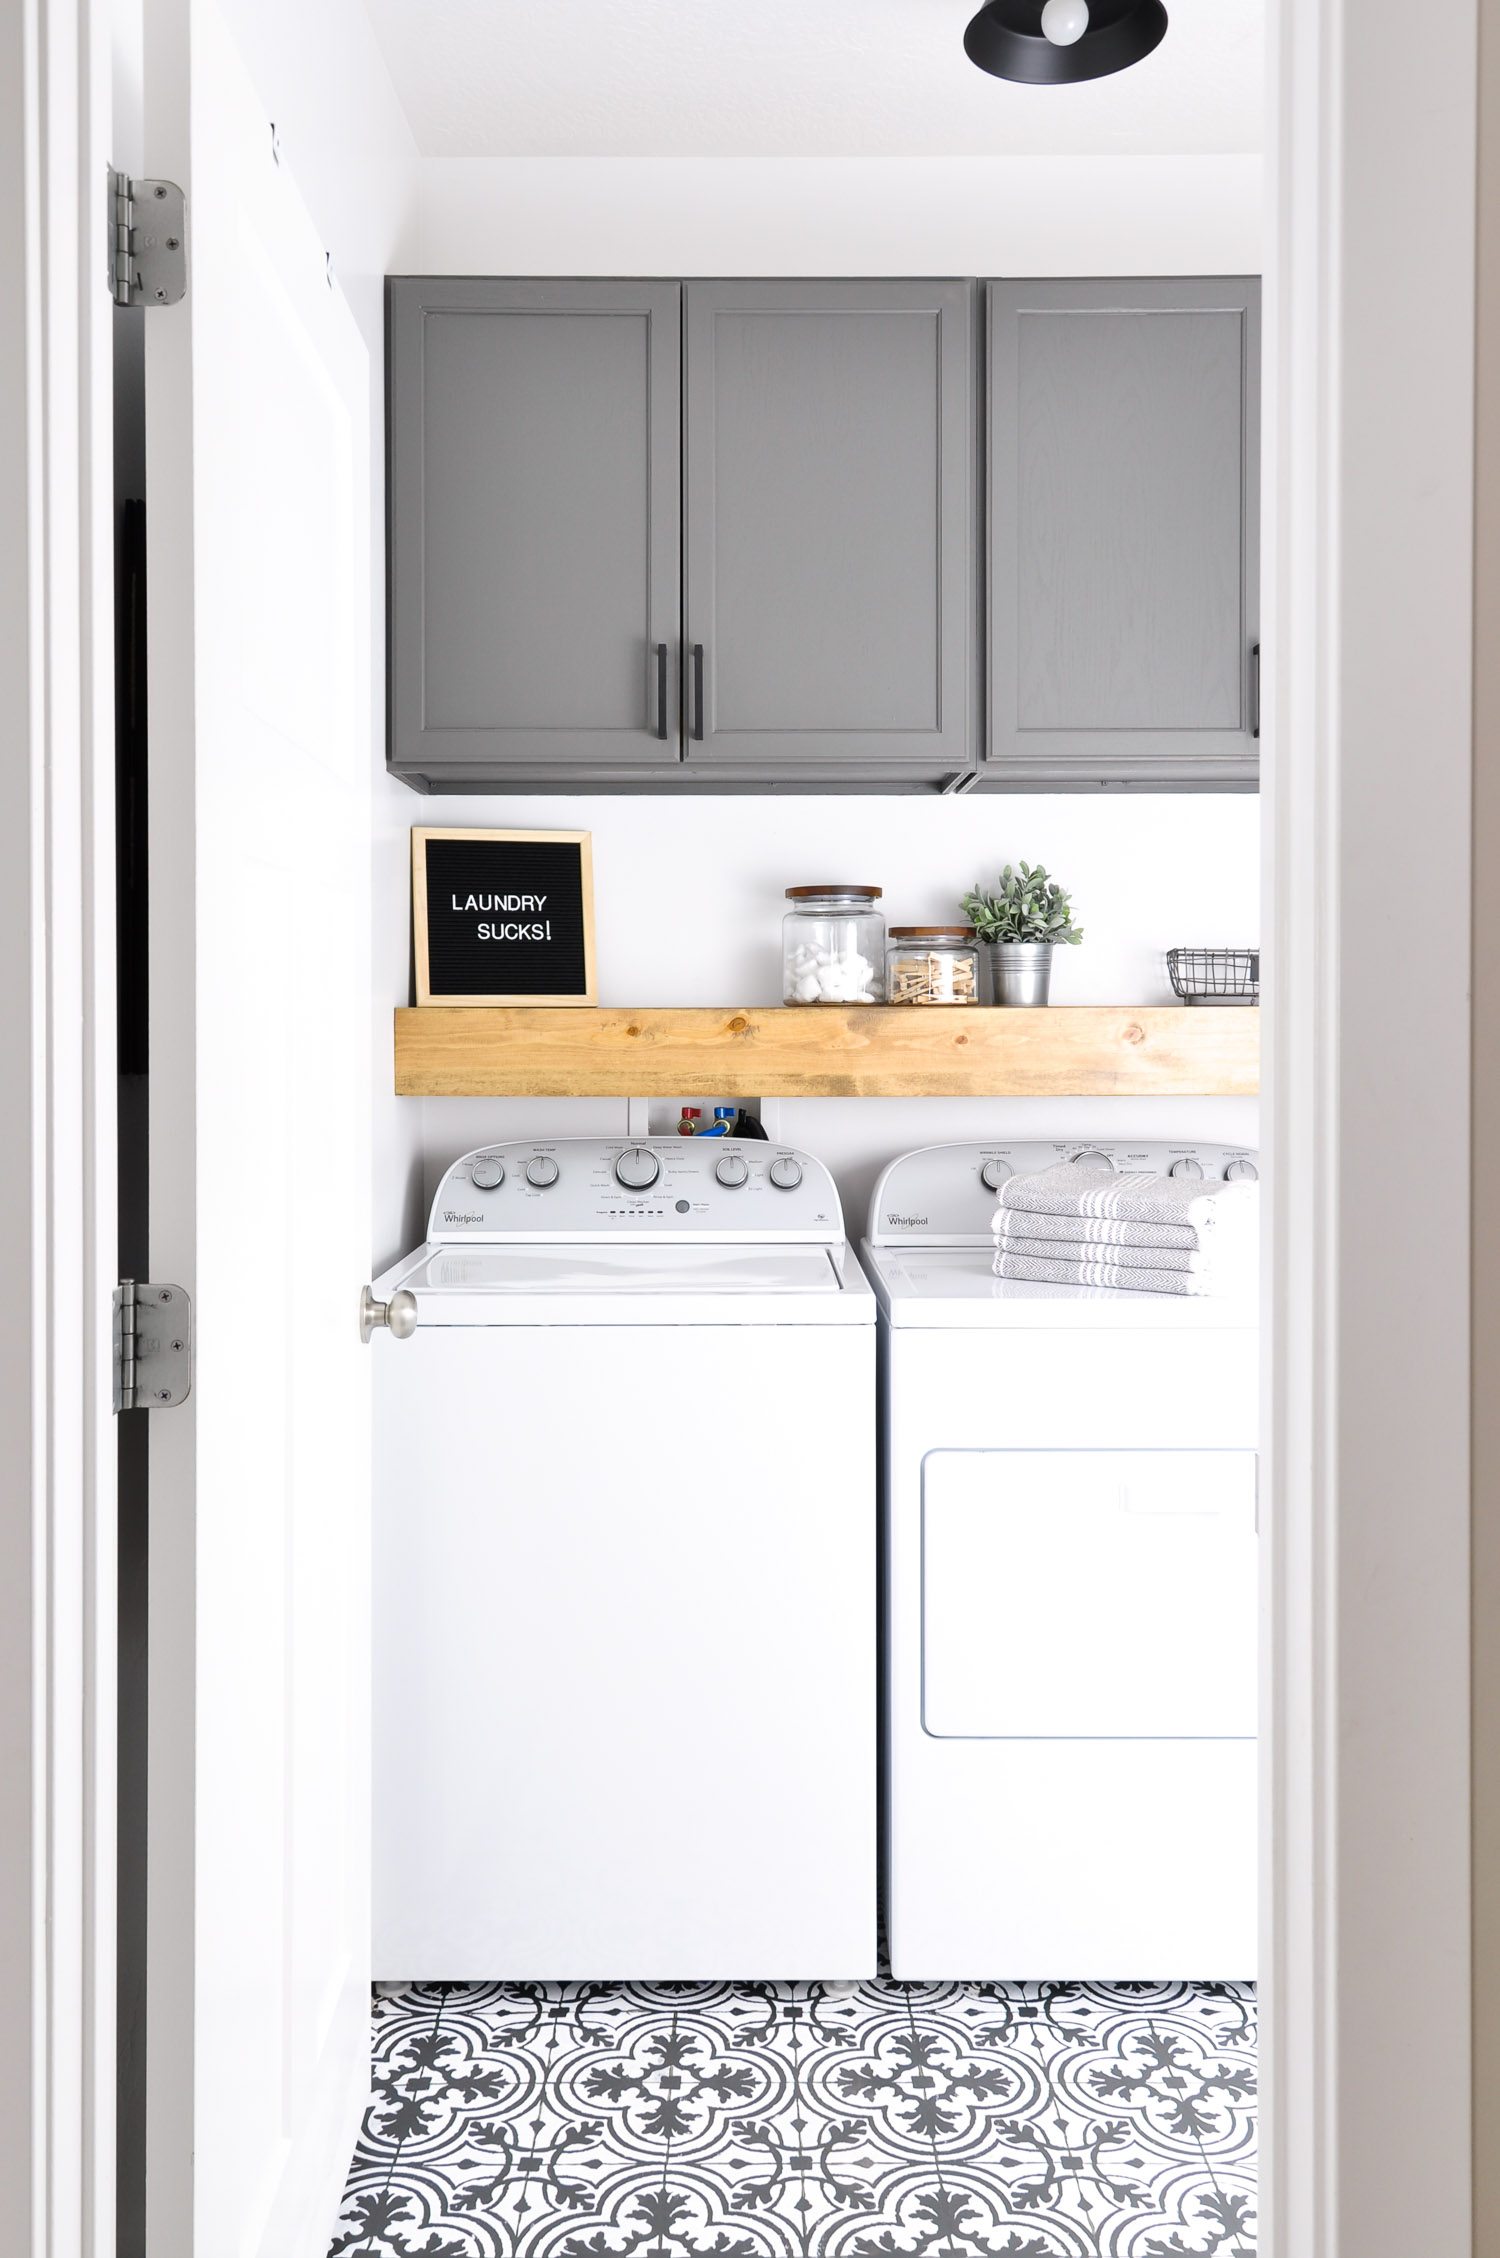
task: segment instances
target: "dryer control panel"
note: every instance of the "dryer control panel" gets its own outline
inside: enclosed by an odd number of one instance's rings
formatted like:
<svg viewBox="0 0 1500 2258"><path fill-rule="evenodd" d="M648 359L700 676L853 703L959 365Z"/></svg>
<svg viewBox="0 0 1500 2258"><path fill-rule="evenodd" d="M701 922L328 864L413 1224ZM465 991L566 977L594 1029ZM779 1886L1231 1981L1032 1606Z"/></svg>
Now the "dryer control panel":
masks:
<svg viewBox="0 0 1500 2258"><path fill-rule="evenodd" d="M451 1165L440 1184L429 1218L428 1243L516 1242L540 1238L559 1243L620 1239L717 1243L768 1241L841 1245L845 1237L835 1182L822 1163L796 1148L760 1141L668 1136L652 1138L521 1140L484 1146Z"/></svg>
<svg viewBox="0 0 1500 2258"><path fill-rule="evenodd" d="M919 1244L950 1247L993 1246L992 1215L1001 1187L1013 1175L1032 1174L1065 1162L1117 1172L1139 1171L1205 1180L1255 1180L1260 1173L1256 1148L1194 1142L1106 1138L1093 1141L1075 1139L980 1142L924 1148L904 1155L885 1168L872 1199L867 1237L871 1245Z"/></svg>

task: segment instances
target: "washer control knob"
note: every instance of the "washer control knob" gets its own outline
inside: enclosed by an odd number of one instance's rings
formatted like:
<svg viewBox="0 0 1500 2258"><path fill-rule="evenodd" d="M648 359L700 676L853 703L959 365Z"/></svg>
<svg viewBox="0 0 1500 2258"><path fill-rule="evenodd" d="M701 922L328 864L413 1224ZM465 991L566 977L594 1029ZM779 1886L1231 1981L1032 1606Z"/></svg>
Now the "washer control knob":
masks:
<svg viewBox="0 0 1500 2258"><path fill-rule="evenodd" d="M1001 1185L1012 1177L1014 1172L1008 1163L997 1159L989 1159L983 1163L980 1172L981 1183L990 1190L998 1190Z"/></svg>
<svg viewBox="0 0 1500 2258"><path fill-rule="evenodd" d="M629 1190L647 1190L656 1182L660 1174L660 1164L655 1154L646 1147L632 1147L622 1152L616 1160L614 1173L618 1182Z"/></svg>
<svg viewBox="0 0 1500 2258"><path fill-rule="evenodd" d="M1258 1181L1258 1167L1248 1159L1236 1159L1228 1164L1224 1172L1226 1181Z"/></svg>
<svg viewBox="0 0 1500 2258"><path fill-rule="evenodd" d="M527 1183L535 1188L546 1188L556 1183L559 1176L558 1163L548 1155L537 1155L527 1161L524 1172Z"/></svg>
<svg viewBox="0 0 1500 2258"><path fill-rule="evenodd" d="M791 1156L783 1155L772 1161L769 1167L768 1174L771 1184L779 1189L790 1190L800 1185L803 1179L803 1170L799 1161Z"/></svg>
<svg viewBox="0 0 1500 2258"><path fill-rule="evenodd" d="M477 1189L488 1190L496 1188L502 1184L505 1172L503 1164L498 1158L485 1157L474 1160L471 1170L472 1182Z"/></svg>
<svg viewBox="0 0 1500 2258"><path fill-rule="evenodd" d="M729 1154L719 1159L715 1166L715 1177L719 1184L728 1188L740 1188L748 1181L749 1171L747 1163L741 1155Z"/></svg>
<svg viewBox="0 0 1500 2258"><path fill-rule="evenodd" d="M1087 1168L1113 1173L1114 1165L1107 1155L1096 1150L1086 1150L1074 1156L1074 1165Z"/></svg>
<svg viewBox="0 0 1500 2258"><path fill-rule="evenodd" d="M1204 1172L1201 1164L1192 1158L1183 1157L1173 1163L1169 1171L1170 1177L1178 1179L1202 1179Z"/></svg>

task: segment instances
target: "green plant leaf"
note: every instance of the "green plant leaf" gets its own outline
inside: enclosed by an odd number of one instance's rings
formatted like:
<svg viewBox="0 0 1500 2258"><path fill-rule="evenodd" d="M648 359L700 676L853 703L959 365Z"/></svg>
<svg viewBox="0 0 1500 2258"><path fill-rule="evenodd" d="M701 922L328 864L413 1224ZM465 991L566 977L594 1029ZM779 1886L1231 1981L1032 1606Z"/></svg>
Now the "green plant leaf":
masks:
<svg viewBox="0 0 1500 2258"><path fill-rule="evenodd" d="M964 912L980 937L995 943L1022 943L1075 944L1083 936L1072 922L1071 897L1068 891L1050 877L1044 865L1021 861L1004 865L992 891L978 881L961 899Z"/></svg>

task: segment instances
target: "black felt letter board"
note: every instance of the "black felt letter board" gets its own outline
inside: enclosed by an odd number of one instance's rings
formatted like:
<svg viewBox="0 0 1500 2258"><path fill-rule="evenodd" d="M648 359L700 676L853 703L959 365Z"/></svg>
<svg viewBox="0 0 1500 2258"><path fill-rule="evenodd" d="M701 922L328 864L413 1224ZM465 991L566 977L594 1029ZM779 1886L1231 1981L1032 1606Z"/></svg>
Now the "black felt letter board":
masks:
<svg viewBox="0 0 1500 2258"><path fill-rule="evenodd" d="M521 833L414 831L414 886L419 1002L590 1002L593 996L591 859L588 834Z"/></svg>

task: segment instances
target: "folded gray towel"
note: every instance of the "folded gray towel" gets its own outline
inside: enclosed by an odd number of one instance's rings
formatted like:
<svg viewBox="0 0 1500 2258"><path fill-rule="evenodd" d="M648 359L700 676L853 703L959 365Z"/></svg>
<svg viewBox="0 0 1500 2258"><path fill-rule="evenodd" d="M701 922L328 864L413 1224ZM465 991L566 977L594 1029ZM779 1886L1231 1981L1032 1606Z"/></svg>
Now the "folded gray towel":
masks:
<svg viewBox="0 0 1500 2258"><path fill-rule="evenodd" d="M1103 1259L1079 1262L1033 1258L1002 1251L997 1252L994 1263L995 1275L1004 1280L1198 1297L1218 1296L1226 1290L1214 1278L1182 1270L1161 1270Z"/></svg>
<svg viewBox="0 0 1500 2258"><path fill-rule="evenodd" d="M1064 1163L1033 1174L1010 1177L1000 1190L996 1212L1036 1213L1192 1229L1196 1246L1206 1247L1218 1231L1254 1230L1258 1186L1253 1183L1178 1179L1143 1171L1111 1173Z"/></svg>
<svg viewBox="0 0 1500 2258"><path fill-rule="evenodd" d="M997 1253L1080 1267L1108 1265L1173 1272L1205 1278L1235 1281L1244 1266L1227 1257L1222 1251L1208 1252L1179 1246L1135 1245L1122 1246L1032 1236L1028 1227L1042 1218L1017 1215L996 1233Z"/></svg>
<svg viewBox="0 0 1500 2258"><path fill-rule="evenodd" d="M1040 1211L996 1207L994 1227L997 1232L1006 1224L1039 1240L1057 1241L1070 1245L1134 1247L1190 1252L1198 1249L1198 1234L1194 1225L1140 1223L1105 1217L1048 1214Z"/></svg>

